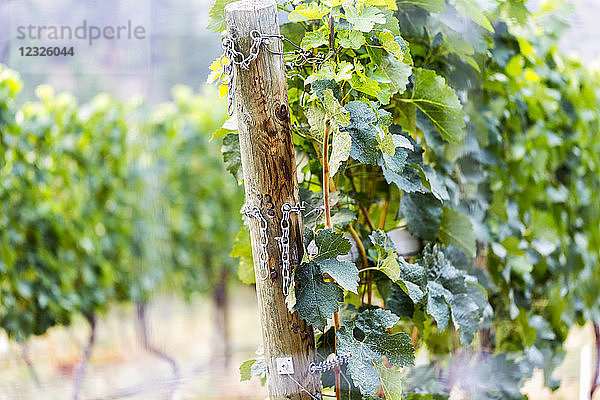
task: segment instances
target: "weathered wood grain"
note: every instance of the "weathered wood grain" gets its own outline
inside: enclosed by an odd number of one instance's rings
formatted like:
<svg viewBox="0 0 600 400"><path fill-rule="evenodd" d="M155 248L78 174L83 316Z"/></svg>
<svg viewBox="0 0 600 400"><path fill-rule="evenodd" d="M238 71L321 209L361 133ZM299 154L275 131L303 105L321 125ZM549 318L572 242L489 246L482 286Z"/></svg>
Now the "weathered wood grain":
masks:
<svg viewBox="0 0 600 400"><path fill-rule="evenodd" d="M294 378L314 395L321 392L320 376L308 372L308 365L315 360L315 343L313 328L298 317L297 313L292 314L288 311L282 291L281 254L279 246L275 238L281 236L280 221L282 217L281 207L284 202L295 204L299 201L295 159L290 123L289 108L283 56L271 54L262 46L258 58L251 63L247 71L236 66L237 77L235 82L236 110L238 118L240 147L247 206L261 206L261 200L269 200L266 195L271 196L273 210L269 216L269 201L263 201L261 211L268 221L269 244L268 248L270 276L266 281L261 280L258 272L260 267L260 233L258 220L252 217L249 222L255 269L257 294L261 319L265 354L269 377L268 387L271 400L288 399L311 399L289 376L277 374L275 358L282 356L292 356L294 365ZM268 1L245 0L229 4L226 8L226 21L228 36L234 39L235 49L247 55L251 46L250 31L256 30L264 34L279 34L276 3ZM301 220L293 212L290 216L290 260L293 265L297 265L303 254ZM281 51L282 45L279 39L271 39L269 46L274 52Z"/></svg>

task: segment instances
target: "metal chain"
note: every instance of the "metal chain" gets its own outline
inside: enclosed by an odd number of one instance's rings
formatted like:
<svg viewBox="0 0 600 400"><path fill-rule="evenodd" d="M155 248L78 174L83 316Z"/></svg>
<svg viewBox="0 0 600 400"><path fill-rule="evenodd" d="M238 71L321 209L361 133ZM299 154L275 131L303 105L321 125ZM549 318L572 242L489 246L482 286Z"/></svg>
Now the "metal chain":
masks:
<svg viewBox="0 0 600 400"><path fill-rule="evenodd" d="M309 365L308 369L311 374L320 373L330 370L345 363L351 358L352 354L348 354L346 355L337 356L333 359L328 361L324 361L318 364L312 363Z"/></svg>
<svg viewBox="0 0 600 400"><path fill-rule="evenodd" d="M234 92L235 80L235 70L234 65L238 65L242 69L247 70L252 62L258 57L260 51L260 47L263 43L267 51L272 54L283 56L291 56L290 61L285 64L287 69L299 68L309 62L316 64L316 68L319 68L333 53L325 55L321 53L316 54L297 45L292 42L283 35L262 34L256 30L251 30L250 35L252 42L250 49L250 53L247 57L243 53L236 50L233 39L229 37L225 37L222 42L223 53L219 60L219 63L223 71L219 79L221 84L228 86L227 93L228 103L227 112L229 116L233 115L235 94ZM296 49L289 52L277 52L269 49L270 39L277 39L288 42Z"/></svg>
<svg viewBox="0 0 600 400"><path fill-rule="evenodd" d="M303 202L302 204L298 203L295 206L287 202L281 206L282 216L280 223L282 232L282 236L275 239L279 241L281 252L283 284L283 292L284 296L288 296L291 283L291 271L292 269L290 263L290 243L289 239L290 223L290 213L294 212L300 214L305 208Z"/></svg>
<svg viewBox="0 0 600 400"><path fill-rule="evenodd" d="M251 62L255 60L258 56L263 38L261 34L258 31L254 30L249 33L252 40L252 43L250 49L250 54L247 56L235 49L234 42L232 38L226 37L222 41L223 53L219 60L219 63L223 70L223 72L220 77L220 83L224 85L228 86L227 94L228 100L228 106L227 111L229 116L233 115L234 103L235 70L233 65L239 65L242 69L247 70L249 67Z"/></svg>
<svg viewBox="0 0 600 400"><path fill-rule="evenodd" d="M249 207L246 205L244 205L241 210L242 214L248 217L253 217L259 220L260 226L260 264L259 275L261 280L265 280L269 277L268 256L267 248L268 242L267 222L263 215L262 215L258 206Z"/></svg>

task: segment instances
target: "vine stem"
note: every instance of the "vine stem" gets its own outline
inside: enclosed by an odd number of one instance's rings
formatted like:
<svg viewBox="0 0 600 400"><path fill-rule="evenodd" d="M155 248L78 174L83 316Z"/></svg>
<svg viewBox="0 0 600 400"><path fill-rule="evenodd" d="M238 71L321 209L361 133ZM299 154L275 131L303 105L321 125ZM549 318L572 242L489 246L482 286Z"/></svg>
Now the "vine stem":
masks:
<svg viewBox="0 0 600 400"><path fill-rule="evenodd" d="M387 217L387 213L389 208L389 204L390 202L388 197L384 203L380 220L378 228L381 230L384 230L385 226L386 219Z"/></svg>
<svg viewBox="0 0 600 400"><path fill-rule="evenodd" d="M323 182L323 193L326 224L327 228L332 228L331 220L331 216L329 190L329 176L328 153L328 141L330 133L330 125L327 121L326 124L323 142L323 156L322 160L323 172L322 180Z"/></svg>
<svg viewBox="0 0 600 400"><path fill-rule="evenodd" d="M369 267L367 268L363 268L359 270L359 273L363 272L367 272L373 270L378 270L380 271L381 269L377 267Z"/></svg>
<svg viewBox="0 0 600 400"><path fill-rule="evenodd" d="M25 342L21 344L21 356L37 388L41 388L41 382L38 375L34 365L31 359L29 351L29 343Z"/></svg>
<svg viewBox="0 0 600 400"><path fill-rule="evenodd" d="M366 269L368 261L367 260L367 256L366 251L359 236L358 235L352 224L351 224L347 226L351 235L355 241L362 261L363 269Z"/></svg>
<svg viewBox="0 0 600 400"><path fill-rule="evenodd" d="M139 333L141 344L143 349L158 358L163 360L169 364L172 370L173 375L173 379L169 389L169 397L172 397L180 380L180 376L179 367L176 361L165 352L159 349L153 345L150 339L148 319L147 318L147 310L148 304L145 302L136 303L136 310Z"/></svg>
<svg viewBox="0 0 600 400"><path fill-rule="evenodd" d="M93 347L96 341L97 320L96 315L93 313L85 316L90 327L90 331L87 344L85 345L81 359L76 368L74 373L73 384L74 386L73 399L78 400L80 399L84 376L87 368Z"/></svg>
<svg viewBox="0 0 600 400"><path fill-rule="evenodd" d="M323 173L322 178L323 183L322 184L326 226L331 229L332 229L329 190L329 176L328 153L328 143L330 132L330 126L329 121L326 121L325 131L323 141L323 148L322 169ZM334 368L335 376L335 386L336 400L341 400L341 370L339 365ZM339 331L340 327L339 316L338 312L334 312L333 316L334 318L334 326L336 333ZM338 350L338 345L337 334L334 340L335 352L337 356Z"/></svg>
<svg viewBox="0 0 600 400"><path fill-rule="evenodd" d="M359 207L371 231L375 231L376 230L368 212L368 211L364 206L363 204L359 202ZM349 179L354 192L358 194L358 191L352 175L348 169L347 171L347 175Z"/></svg>

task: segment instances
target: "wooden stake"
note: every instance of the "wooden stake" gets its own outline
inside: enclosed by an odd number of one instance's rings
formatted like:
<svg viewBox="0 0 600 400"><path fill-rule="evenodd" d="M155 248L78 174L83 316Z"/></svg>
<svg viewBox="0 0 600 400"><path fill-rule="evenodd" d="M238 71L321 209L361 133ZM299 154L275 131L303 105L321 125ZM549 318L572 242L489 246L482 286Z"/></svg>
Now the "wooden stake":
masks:
<svg viewBox="0 0 600 400"><path fill-rule="evenodd" d="M260 237L259 220L250 217L249 223L255 268L256 284L267 368L269 396L270 400L297 399L309 400L313 396L320 397L321 385L319 374L312 374L308 371L309 363L316 362L314 333L312 327L294 313L288 312L283 291L281 252L276 238L282 235L280 223L282 217L281 206L285 203L296 204L299 200L295 158L291 130L286 80L283 57L269 52L261 45L258 58L251 62L247 71L235 65L235 100L239 131L240 149L246 196L246 206L258 206L268 223L268 259L270 274L266 280L260 280ZM250 32L256 30L262 34L279 35L276 3L271 1L243 0L226 5L225 14L228 36L233 39L236 50L248 57L251 44ZM290 261L292 266L297 266L302 258L303 252L301 219L296 213L290 213ZM276 361L277 357L292 357L294 372L292 376L278 373ZM270 39L269 49L274 52L282 52L282 42L278 39ZM306 393L300 385L312 394Z"/></svg>

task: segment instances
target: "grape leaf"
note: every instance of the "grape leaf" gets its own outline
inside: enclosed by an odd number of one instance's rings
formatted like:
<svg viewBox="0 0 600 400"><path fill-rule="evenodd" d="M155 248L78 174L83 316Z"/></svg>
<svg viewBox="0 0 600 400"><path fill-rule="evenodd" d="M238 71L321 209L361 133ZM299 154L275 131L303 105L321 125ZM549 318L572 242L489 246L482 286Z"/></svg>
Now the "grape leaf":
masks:
<svg viewBox="0 0 600 400"><path fill-rule="evenodd" d="M400 267L398 263L398 256L391 240L383 231L378 230L369 235L369 237L376 249L378 254L377 263L377 267L393 281L396 281L400 276Z"/></svg>
<svg viewBox="0 0 600 400"><path fill-rule="evenodd" d="M345 289L357 293L359 277L359 272L355 264L349 261L339 261L337 257L348 253L352 246L348 239L344 237L343 233L335 233L332 229L328 228L319 230L315 238L315 242L318 249L318 254L313 260L321 269L321 273L327 274Z"/></svg>
<svg viewBox="0 0 600 400"><path fill-rule="evenodd" d="M402 400L402 383L403 373L395 368L387 368L383 365L375 364L375 368L380 376L381 382L381 386L386 400Z"/></svg>
<svg viewBox="0 0 600 400"><path fill-rule="evenodd" d="M418 171L414 168L406 165L407 160L416 155L414 152L408 152L406 148L402 147L396 147L394 156L392 157L386 154L382 154L378 159L378 164L382 169L383 175L387 182L396 184L399 189L409 193L416 192L426 192L427 190L423 185Z"/></svg>
<svg viewBox="0 0 600 400"><path fill-rule="evenodd" d="M237 180L240 184L243 180L243 172L241 166L241 156L240 151L239 138L238 134L231 133L224 137L221 151L226 170L230 172Z"/></svg>
<svg viewBox="0 0 600 400"><path fill-rule="evenodd" d="M424 9L432 13L440 13L445 10L446 6L445 0L398 0L398 3L400 6L404 4L410 4L415 5Z"/></svg>
<svg viewBox="0 0 600 400"><path fill-rule="evenodd" d="M310 126L310 131L313 136L317 138L322 140L324 136L326 121L327 119L325 110L319 105L311 103L303 110L306 116Z"/></svg>
<svg viewBox="0 0 600 400"><path fill-rule="evenodd" d="M414 235L425 240L434 240L437 236L441 223L442 209L442 203L430 194L412 193L404 193L401 199L400 206L400 210L406 221L408 230Z"/></svg>
<svg viewBox="0 0 600 400"><path fill-rule="evenodd" d="M244 361L239 367L240 375L240 381L246 381L250 380L253 376L264 377L266 376L267 369L266 364L264 358L258 358Z"/></svg>
<svg viewBox="0 0 600 400"><path fill-rule="evenodd" d="M398 256L391 240L382 230L376 230L369 237L374 246L377 251L377 267L393 281L397 283L402 289L411 299L414 303L418 303L424 298L425 276L424 268L416 264L409 264L403 258Z"/></svg>
<svg viewBox="0 0 600 400"><path fill-rule="evenodd" d="M401 36L395 37L390 32L386 31L381 31L378 36L380 42L384 49L396 57L399 62L405 62L410 55L408 46L404 40Z"/></svg>
<svg viewBox="0 0 600 400"><path fill-rule="evenodd" d="M215 32L221 32L226 29L225 20L225 6L236 0L215 0L209 12L209 19L207 29L211 30Z"/></svg>
<svg viewBox="0 0 600 400"><path fill-rule="evenodd" d="M383 133L383 137L379 142L379 147L381 151L391 157L395 156L395 147L394 140L392 136L388 131L387 133ZM375 128L381 132L381 127L380 127Z"/></svg>
<svg viewBox="0 0 600 400"><path fill-rule="evenodd" d="M338 32L338 37L340 46L347 48L351 48L357 50L365 44L366 44L365 36L360 31L352 30L343 30Z"/></svg>
<svg viewBox="0 0 600 400"><path fill-rule="evenodd" d="M350 134L346 131L343 132L338 129L335 129L333 135L331 146L332 148L329 160L329 177L334 177L342 163L346 161L350 157L352 145L352 140Z"/></svg>
<svg viewBox="0 0 600 400"><path fill-rule="evenodd" d="M437 75L434 71L418 68L413 70L414 74L414 83L412 95L409 101L416 105L431 121L441 134L443 139L452 143L459 143L463 142L466 134L465 128L464 115L459 99L453 89L446 85L445 79Z"/></svg>
<svg viewBox="0 0 600 400"><path fill-rule="evenodd" d="M400 61L394 57L387 55L383 57L381 68L390 80L391 93L392 95L397 93L402 94L405 90L412 72L412 67Z"/></svg>
<svg viewBox="0 0 600 400"><path fill-rule="evenodd" d="M424 249L420 264L425 268L427 275L427 313L433 317L438 324L438 328L441 332L446 328L451 318L455 327L460 333L460 340L463 345L468 345L472 342L474 335L478 330L483 310L488 303L481 297L485 295L480 287L470 281L476 282L475 278L471 277L455 267L437 245L429 245Z"/></svg>
<svg viewBox="0 0 600 400"><path fill-rule="evenodd" d="M438 237L443 244L447 246L451 244L462 250L471 257L475 257L476 239L472 224L468 217L453 209L448 207L444 207L442 214L440 230L439 229Z"/></svg>
<svg viewBox="0 0 600 400"><path fill-rule="evenodd" d="M425 269L416 263L408 263L401 257L399 257L400 278L396 283L409 297L415 304L420 303L425 296L426 288L426 284Z"/></svg>
<svg viewBox="0 0 600 400"><path fill-rule="evenodd" d="M355 321L345 321L337 334L338 340L338 353L343 354L353 354L348 363L347 370L353 382L359 389L362 395L369 398L375 395L380 382L380 376L375 365L381 363L384 356L391 365L400 367L414 364L414 348L408 335L404 333L390 334L386 331L395 325L399 318L387 310L377 309L370 309L360 313Z"/></svg>
<svg viewBox="0 0 600 400"><path fill-rule="evenodd" d="M303 263L294 270L295 278L299 285L295 290L296 303L293 308L298 312L300 317L316 328L322 330L325 328L328 318L332 317L333 313L339 310L339 302L343 301L343 290L334 282L324 282L320 266L313 261Z"/></svg>
<svg viewBox="0 0 600 400"><path fill-rule="evenodd" d="M354 101L347 104L345 108L349 111L350 123L347 128L352 140L352 146L350 156L357 161L370 164L376 164L379 152L378 147L379 144L377 136L377 132L373 124L378 121L377 115L369 105L362 101Z"/></svg>
<svg viewBox="0 0 600 400"><path fill-rule="evenodd" d="M235 238L233 246L231 251L230 256L239 258L238 273L238 277L243 283L250 284L255 283L255 274L253 262L251 241L249 231L247 227L243 225Z"/></svg>
<svg viewBox="0 0 600 400"><path fill-rule="evenodd" d="M473 0L456 0L456 4L455 6L458 12L463 15L467 16L474 22L489 31L493 33L494 30L490 22L481 9L477 3Z"/></svg>
<svg viewBox="0 0 600 400"><path fill-rule="evenodd" d="M450 199L448 191L443 179L438 172L436 172L430 165L424 164L421 168L424 177L427 181L429 185L429 189L436 198L441 201Z"/></svg>
<svg viewBox="0 0 600 400"><path fill-rule="evenodd" d="M352 24L356 30L363 32L370 32L373 28L375 24L383 24L387 21L385 15L380 12L380 10L373 6L368 6L361 10L358 9L352 5L347 3L343 7L345 12L345 16L348 22Z"/></svg>
<svg viewBox="0 0 600 400"><path fill-rule="evenodd" d="M341 90L337 82L333 79L318 79L310 82L311 88L318 97L323 101L324 95L324 91L329 88L333 91L334 97L339 98L341 95Z"/></svg>
<svg viewBox="0 0 600 400"><path fill-rule="evenodd" d="M294 9L288 16L289 21L298 22L310 20L315 19L320 19L329 13L330 9L324 5L314 2L309 4L300 4L294 8Z"/></svg>
<svg viewBox="0 0 600 400"><path fill-rule="evenodd" d="M317 48L323 45L328 45L328 38L327 33L324 29L320 29L313 32L310 31L306 33L301 43L301 47L306 49Z"/></svg>
<svg viewBox="0 0 600 400"><path fill-rule="evenodd" d="M332 122L341 127L344 127L350 124L350 120L349 113L345 108L343 108L335 97L331 89L325 89L323 92L323 103L326 111L328 115Z"/></svg>

